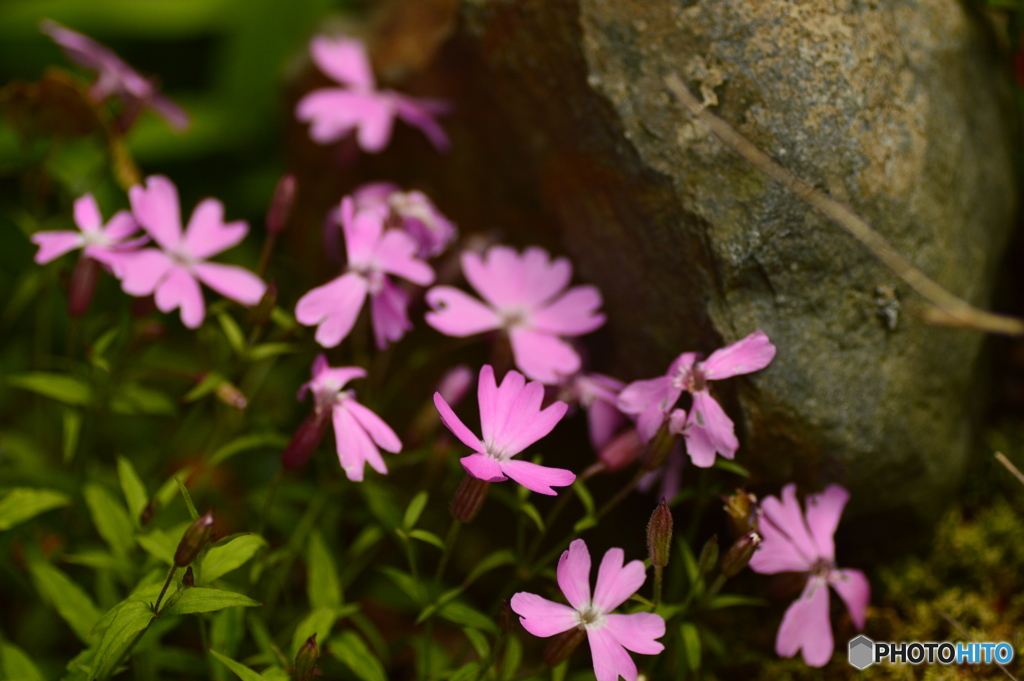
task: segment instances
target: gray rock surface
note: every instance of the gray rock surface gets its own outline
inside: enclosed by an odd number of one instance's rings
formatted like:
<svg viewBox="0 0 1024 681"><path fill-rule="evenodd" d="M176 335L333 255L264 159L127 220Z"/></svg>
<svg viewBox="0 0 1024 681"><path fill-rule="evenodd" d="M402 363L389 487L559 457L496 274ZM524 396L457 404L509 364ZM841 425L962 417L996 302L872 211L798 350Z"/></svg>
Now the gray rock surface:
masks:
<svg viewBox="0 0 1024 681"><path fill-rule="evenodd" d="M1009 86L985 24L954 0L465 0L461 47L482 63L471 77L471 90L495 109L520 155L507 171L518 192L533 193L542 210L557 226L582 278L601 286L623 378L656 376L682 350L708 351L763 328L780 349L771 368L718 386L742 433L738 461L754 469L758 482L799 481L811 487L837 481L848 486L861 510L909 506L928 516L964 474L979 406L978 371L984 337L978 332L927 327L912 315L914 295L890 302L908 289L851 238L751 167L681 113L662 85L664 75L675 71L725 119L790 170L853 207L925 272L969 301L986 306L1014 216L1013 119Z"/></svg>

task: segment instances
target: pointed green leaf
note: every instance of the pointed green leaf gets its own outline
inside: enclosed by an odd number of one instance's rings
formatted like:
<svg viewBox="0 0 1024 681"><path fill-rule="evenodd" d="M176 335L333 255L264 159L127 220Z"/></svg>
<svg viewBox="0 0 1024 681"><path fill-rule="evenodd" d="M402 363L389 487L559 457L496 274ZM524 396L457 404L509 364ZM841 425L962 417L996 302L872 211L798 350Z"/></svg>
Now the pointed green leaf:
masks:
<svg viewBox="0 0 1024 681"><path fill-rule="evenodd" d="M479 630L469 627L465 627L463 631L467 638L469 640L480 659L486 659L490 651L490 646L486 636Z"/></svg>
<svg viewBox="0 0 1024 681"><path fill-rule="evenodd" d="M266 432L246 435L238 438L221 447L212 454L210 461L211 466L218 465L236 454L249 450L260 448L268 448L277 449L285 447L289 441L287 437L275 432Z"/></svg>
<svg viewBox="0 0 1024 681"><path fill-rule="evenodd" d="M480 630L488 631L493 634L497 634L497 626L491 619L481 612L461 601L453 600L439 609L438 614L442 618L454 623Z"/></svg>
<svg viewBox="0 0 1024 681"><path fill-rule="evenodd" d="M215 372L210 372L194 387L180 399L184 403L188 403L199 399L216 391L219 386L227 380L223 376Z"/></svg>
<svg viewBox="0 0 1024 681"><path fill-rule="evenodd" d="M31 372L6 377L6 381L9 385L22 388L53 399L72 405L83 405L90 404L93 399L92 390L88 384L78 379L66 374L46 372Z"/></svg>
<svg viewBox="0 0 1024 681"><path fill-rule="evenodd" d="M461 667L450 677L449 681L471 681L480 677L480 663L472 660Z"/></svg>
<svg viewBox="0 0 1024 681"><path fill-rule="evenodd" d="M524 513L536 526L539 532L544 533L545 531L544 523L539 512L533 504L525 501L520 503L520 511Z"/></svg>
<svg viewBox="0 0 1024 681"><path fill-rule="evenodd" d="M504 653L504 657L501 668L502 670L501 678L507 680L514 678L521 665L523 652L521 643L519 638L515 636L510 636Z"/></svg>
<svg viewBox="0 0 1024 681"><path fill-rule="evenodd" d="M344 630L330 641L329 648L331 653L350 669L353 673L363 681L387 681L385 671L381 663L356 632L349 630Z"/></svg>
<svg viewBox="0 0 1024 681"><path fill-rule="evenodd" d="M103 635L94 657L89 679L105 678L112 673L125 653L147 628L154 616L147 603L136 600L131 600L115 606L116 612Z"/></svg>
<svg viewBox="0 0 1024 681"><path fill-rule="evenodd" d="M71 500L64 494L53 490L26 488L14 488L5 495L0 501L0 531L7 530L42 513L68 504Z"/></svg>
<svg viewBox="0 0 1024 681"><path fill-rule="evenodd" d="M342 603L342 592L335 561L320 532L315 530L310 533L307 556L308 568L307 591L310 605L315 609L324 608L338 608Z"/></svg>
<svg viewBox="0 0 1024 681"><path fill-rule="evenodd" d="M88 643L87 638L102 614L85 591L59 569L41 560L33 560L28 565L36 588L46 601L55 607L59 615L63 618L82 641Z"/></svg>
<svg viewBox="0 0 1024 681"><path fill-rule="evenodd" d="M433 533L420 529L414 529L409 532L408 537L431 544L442 550L444 549L444 543L442 539Z"/></svg>
<svg viewBox="0 0 1024 681"><path fill-rule="evenodd" d="M89 483L84 487L84 495L92 516L93 521L100 535L117 555L123 555L128 552L134 541L134 527L123 505L117 500L104 488L98 485Z"/></svg>
<svg viewBox="0 0 1024 681"><path fill-rule="evenodd" d="M269 342L254 346L249 353L249 359L252 361L257 361L280 355L293 353L298 351L300 346L292 343L276 342Z"/></svg>
<svg viewBox="0 0 1024 681"><path fill-rule="evenodd" d="M135 527L139 528L141 524L141 514L148 504L149 498L144 484L139 477L132 463L123 456L119 456L117 462L118 473L122 490L125 497L129 513Z"/></svg>
<svg viewBox="0 0 1024 681"><path fill-rule="evenodd" d="M203 557L200 564L199 577L202 584L208 584L248 562L267 543L261 536L253 534L245 534L237 537L229 542L212 546Z"/></svg>
<svg viewBox="0 0 1024 681"><path fill-rule="evenodd" d="M184 590L175 602L161 611L161 616L167 616L216 611L229 607L254 607L262 604L244 595L229 591L210 588L195 587Z"/></svg>
<svg viewBox="0 0 1024 681"><path fill-rule="evenodd" d="M172 415L177 411L174 402L160 391L134 383L126 383L118 386L111 399L110 408L115 413L129 415Z"/></svg>
<svg viewBox="0 0 1024 681"><path fill-rule="evenodd" d="M136 541L145 551L168 566L173 565L174 554L186 530L191 523L186 522L173 527L168 530L154 529L146 534L137 536Z"/></svg>
<svg viewBox="0 0 1024 681"><path fill-rule="evenodd" d="M45 679L25 652L13 644L0 640L0 669L3 673L2 677L11 681L45 681Z"/></svg>
<svg viewBox="0 0 1024 681"><path fill-rule="evenodd" d="M250 668L223 655L210 648L210 653L232 671L243 681L265 681L264 677Z"/></svg>
<svg viewBox="0 0 1024 681"><path fill-rule="evenodd" d="M198 519L199 515L188 491L186 487L176 475L174 479L184 499L191 518L194 521Z"/></svg>
<svg viewBox="0 0 1024 681"><path fill-rule="evenodd" d="M217 316L220 325L228 342L237 355L244 355L246 347L246 342L244 334L234 318L225 312L220 312Z"/></svg>
<svg viewBox="0 0 1024 681"><path fill-rule="evenodd" d="M479 562L466 579L463 585L468 585L487 572L498 567L515 563L516 559L515 554L509 549L501 549L490 554Z"/></svg>
<svg viewBox="0 0 1024 681"><path fill-rule="evenodd" d="M77 447L81 429L82 417L80 412L71 408L65 408L63 412L63 436L62 459L64 463L69 463L73 458Z"/></svg>
<svg viewBox="0 0 1024 681"><path fill-rule="evenodd" d="M680 632L682 637L685 656L687 665L691 671L696 672L700 669L701 663L701 645L699 632L697 626L690 622L685 622L680 625Z"/></svg>
<svg viewBox="0 0 1024 681"><path fill-rule="evenodd" d="M429 498L427 492L421 491L411 500L405 512L403 520L403 528L408 532L412 530L416 525L426 505Z"/></svg>
<svg viewBox="0 0 1024 681"><path fill-rule="evenodd" d="M337 611L332 608L316 608L297 627L292 637L291 654L292 660L309 637L315 634L318 642L327 641L332 628L337 620Z"/></svg>
<svg viewBox="0 0 1024 681"><path fill-rule="evenodd" d="M714 598L707 607L710 610L744 606L750 606L763 607L769 605L768 601L762 598L748 596L737 594L722 594Z"/></svg>

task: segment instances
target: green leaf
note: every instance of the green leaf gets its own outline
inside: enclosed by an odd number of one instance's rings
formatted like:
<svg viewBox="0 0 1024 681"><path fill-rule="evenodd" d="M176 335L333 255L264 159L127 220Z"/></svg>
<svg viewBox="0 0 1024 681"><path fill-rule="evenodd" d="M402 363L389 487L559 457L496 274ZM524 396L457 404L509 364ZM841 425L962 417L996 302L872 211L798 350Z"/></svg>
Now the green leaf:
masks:
<svg viewBox="0 0 1024 681"><path fill-rule="evenodd" d="M188 491L186 487L176 475L174 479L184 499L191 518L194 521L198 519L199 515Z"/></svg>
<svg viewBox="0 0 1024 681"><path fill-rule="evenodd" d="M388 681L383 666L357 633L351 630L344 630L330 641L329 647L331 653L350 669L353 673L363 681Z"/></svg>
<svg viewBox="0 0 1024 681"><path fill-rule="evenodd" d="M690 670L696 673L700 669L701 663L701 645L699 632L695 624L689 622L685 622L680 625L680 631L683 642L683 646L687 664Z"/></svg>
<svg viewBox="0 0 1024 681"><path fill-rule="evenodd" d="M63 411L63 446L62 450L63 460L65 464L69 463L73 459L78 443L81 429L82 419L80 412L71 408L65 408Z"/></svg>
<svg viewBox="0 0 1024 681"><path fill-rule="evenodd" d="M110 401L110 408L115 413L127 415L172 415L177 411L174 402L160 391L134 383L125 383L117 387Z"/></svg>
<svg viewBox="0 0 1024 681"><path fill-rule="evenodd" d="M443 593L432 603L424 608L419 614L415 623L418 625L426 620L461 594L465 587L461 586L450 589ZM418 584L413 583L416 588Z"/></svg>
<svg viewBox="0 0 1024 681"><path fill-rule="evenodd" d="M116 613L105 631L94 656L93 663L89 676L89 680L108 677L114 670L127 650L148 627L154 616L147 603L137 600L129 600L116 606Z"/></svg>
<svg viewBox="0 0 1024 681"><path fill-rule="evenodd" d="M168 566L173 565L173 560L177 547L190 523L182 523L168 530L154 529L146 534L137 536L136 541L145 551Z"/></svg>
<svg viewBox="0 0 1024 681"><path fill-rule="evenodd" d="M307 581L307 592L310 605L315 609L339 607L343 601L341 586L338 577L338 570L334 559L320 532L315 530L310 533L307 555L308 570ZM322 641L326 639L326 635L318 640Z"/></svg>
<svg viewBox="0 0 1024 681"><path fill-rule="evenodd" d="M532 503L524 501L519 504L520 511L533 521L539 532L543 533L545 532L544 523L539 512Z"/></svg>
<svg viewBox="0 0 1024 681"><path fill-rule="evenodd" d="M245 634L244 620L246 609L242 608L226 608L211 616L212 622L210 629L210 647L223 652L230 657L236 657ZM221 678L226 676L221 669L221 673L214 673L215 677Z"/></svg>
<svg viewBox="0 0 1024 681"><path fill-rule="evenodd" d="M501 549L490 554L478 563L464 582L464 586L468 586L478 578L487 572L498 567L516 563L516 557L512 550L508 549Z"/></svg>
<svg viewBox="0 0 1024 681"><path fill-rule="evenodd" d="M513 636L508 638L508 642L504 654L501 678L508 680L513 678L521 665L522 659L522 645L518 637Z"/></svg>
<svg viewBox="0 0 1024 681"><path fill-rule="evenodd" d="M420 589L418 581L414 579L411 575L400 570L392 566L384 565L379 569L385 574L411 599L415 602L419 602L420 597L419 594Z"/></svg>
<svg viewBox="0 0 1024 681"><path fill-rule="evenodd" d="M249 359L252 361L257 361L280 355L294 353L298 351L300 347L296 344L280 342L269 342L254 346L249 353Z"/></svg>
<svg viewBox="0 0 1024 681"><path fill-rule="evenodd" d="M688 580L692 586L696 583L699 573L699 568L698 563L688 544L681 538L678 542L684 566L684 570Z"/></svg>
<svg viewBox="0 0 1024 681"><path fill-rule="evenodd" d="M89 350L93 355L102 356L120 333L120 328L116 326L107 331L99 337Z"/></svg>
<svg viewBox="0 0 1024 681"><path fill-rule="evenodd" d="M29 569L36 587L45 600L54 606L58 613L68 624L75 633L83 642L88 643L87 639L93 628L99 620L102 614L85 591L74 582L63 572L50 564L40 560L32 560L29 564Z"/></svg>
<svg viewBox="0 0 1024 681"><path fill-rule="evenodd" d="M438 610L439 616L453 623L472 628L487 631L493 634L497 634L497 626L489 617L472 607L460 601L452 600Z"/></svg>
<svg viewBox="0 0 1024 681"><path fill-rule="evenodd" d="M118 456L117 465L121 487L127 503L129 514L136 528L141 527L141 515L148 504L149 498L144 484L139 477L132 463L123 456Z"/></svg>
<svg viewBox="0 0 1024 681"><path fill-rule="evenodd" d="M596 525L597 521L596 516L588 515L582 518L574 524L573 531L575 533L579 533Z"/></svg>
<svg viewBox="0 0 1024 681"><path fill-rule="evenodd" d="M128 552L134 541L134 527L123 505L101 486L89 483L84 487L84 495L91 512L93 522L101 536L116 554L123 555Z"/></svg>
<svg viewBox="0 0 1024 681"><path fill-rule="evenodd" d="M0 641L0 669L3 673L2 677L11 681L45 681L45 677L40 673L32 661L23 650L12 644L4 641Z"/></svg>
<svg viewBox="0 0 1024 681"><path fill-rule="evenodd" d="M421 491L412 498L404 514L402 526L408 532L412 530L416 525L426 505L429 498L427 492Z"/></svg>
<svg viewBox="0 0 1024 681"><path fill-rule="evenodd" d="M593 515L595 512L595 504L591 494L582 480L577 477L572 486L577 495L584 507L587 515Z"/></svg>
<svg viewBox="0 0 1024 681"><path fill-rule="evenodd" d="M229 344L238 356L244 355L246 348L246 342L244 334L232 316L225 312L220 312L217 316L220 325Z"/></svg>
<svg viewBox="0 0 1024 681"><path fill-rule="evenodd" d="M236 454L249 450L260 448L270 448L277 449L285 447L290 439L276 432L267 432L242 436L217 449L210 458L210 465L215 466L223 462Z"/></svg>
<svg viewBox="0 0 1024 681"><path fill-rule="evenodd" d="M217 544L208 549L201 561L199 575L202 584L208 584L248 562L267 543L261 536L253 534L240 535L225 544Z"/></svg>
<svg viewBox="0 0 1024 681"><path fill-rule="evenodd" d="M748 606L763 607L768 605L768 601L764 599L760 598L735 594L723 594L714 598L707 607L710 610L720 609L733 607Z"/></svg>
<svg viewBox="0 0 1024 681"><path fill-rule="evenodd" d="M453 674L449 677L448 681L470 681L479 677L480 668L481 666L479 662L471 661L462 666Z"/></svg>
<svg viewBox="0 0 1024 681"><path fill-rule="evenodd" d="M291 654L292 660L310 636L316 634L316 641L321 642L327 640L331 630L337 619L337 611L333 608L316 608L297 627L292 637Z"/></svg>
<svg viewBox="0 0 1024 681"><path fill-rule="evenodd" d="M28 488L14 488L0 500L0 531L7 530L42 513L68 504L71 500L64 494L53 490Z"/></svg>
<svg viewBox="0 0 1024 681"><path fill-rule="evenodd" d="M226 666L243 681L265 681L264 677L250 668L223 655L210 648L210 653L218 660Z"/></svg>
<svg viewBox="0 0 1024 681"><path fill-rule="evenodd" d="M463 631L469 641L480 659L486 659L490 651L490 646L487 637L480 631L470 627L464 627Z"/></svg>
<svg viewBox="0 0 1024 681"><path fill-rule="evenodd" d="M117 571L124 568L124 564L123 559L117 558L107 551L94 550L92 551L86 551L76 554L63 554L62 559L65 562L78 565L83 565L98 570L106 570Z"/></svg>
<svg viewBox="0 0 1024 681"><path fill-rule="evenodd" d="M181 398L181 402L188 403L197 400L216 391L219 386L227 380L223 376L215 372L210 372L193 388Z"/></svg>
<svg viewBox="0 0 1024 681"><path fill-rule="evenodd" d="M720 457L717 457L713 467L730 472L745 478L750 478L750 473L746 468L734 461Z"/></svg>
<svg viewBox="0 0 1024 681"><path fill-rule="evenodd" d="M167 616L216 611L229 607L254 607L262 604L244 595L229 591L211 588L193 587L184 590L176 601L161 611L161 616Z"/></svg>
<svg viewBox="0 0 1024 681"><path fill-rule="evenodd" d="M66 374L46 372L30 372L7 377L6 381L9 385L22 388L53 399L72 405L89 405L93 400L92 390L88 384L78 379Z"/></svg>
<svg viewBox="0 0 1024 681"><path fill-rule="evenodd" d="M408 534L409 537L431 544L444 551L444 543L442 539L436 535L428 531L420 529L413 529Z"/></svg>

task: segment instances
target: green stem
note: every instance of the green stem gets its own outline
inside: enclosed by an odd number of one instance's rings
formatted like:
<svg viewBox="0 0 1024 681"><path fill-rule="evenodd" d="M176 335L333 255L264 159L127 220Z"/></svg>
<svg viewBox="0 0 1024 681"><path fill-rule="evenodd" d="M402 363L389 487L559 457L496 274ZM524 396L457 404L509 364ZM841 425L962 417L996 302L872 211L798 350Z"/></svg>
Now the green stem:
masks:
<svg viewBox="0 0 1024 681"><path fill-rule="evenodd" d="M654 572L653 602L656 608L660 604L662 599L663 579L663 567L655 564Z"/></svg>
<svg viewBox="0 0 1024 681"><path fill-rule="evenodd" d="M256 535L262 535L264 531L273 502L275 499L277 490L284 474L284 467L280 467L271 482L262 508L258 525L257 524Z"/></svg>
<svg viewBox="0 0 1024 681"><path fill-rule="evenodd" d="M544 520L544 531L538 534L534 539L523 563L529 565L534 558L549 530L576 493L576 486L571 486L560 495ZM585 469L576 480L583 482L604 469L604 463L598 462Z"/></svg>
<svg viewBox="0 0 1024 681"><path fill-rule="evenodd" d="M159 607L168 588L178 568L178 565L173 565L170 569L164 584L154 605L153 606L153 612L159 614Z"/></svg>
<svg viewBox="0 0 1024 681"><path fill-rule="evenodd" d="M460 529L463 523L453 518L452 524L446 538L441 558L438 564L435 576L435 581L439 586L442 580L445 568L449 559Z"/></svg>

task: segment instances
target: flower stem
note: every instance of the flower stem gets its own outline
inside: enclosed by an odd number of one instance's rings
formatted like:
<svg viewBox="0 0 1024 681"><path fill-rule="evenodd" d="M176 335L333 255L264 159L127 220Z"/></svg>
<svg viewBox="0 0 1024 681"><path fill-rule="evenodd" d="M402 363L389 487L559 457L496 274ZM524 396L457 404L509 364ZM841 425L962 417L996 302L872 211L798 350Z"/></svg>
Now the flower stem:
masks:
<svg viewBox="0 0 1024 681"><path fill-rule="evenodd" d="M663 566L654 565L654 572L653 601L656 608L660 604L662 599L663 579Z"/></svg>
<svg viewBox="0 0 1024 681"><path fill-rule="evenodd" d="M170 584L178 568L176 565L172 565L169 571L165 582L153 607L153 612L159 614L159 607Z"/></svg>
<svg viewBox="0 0 1024 681"><path fill-rule="evenodd" d="M449 559L460 529L463 523L456 519L453 520L446 538L441 558L438 564L435 576L435 582L439 585L441 582L445 568Z"/></svg>

